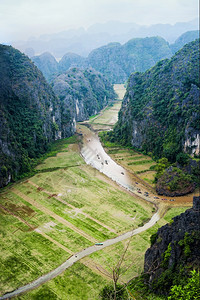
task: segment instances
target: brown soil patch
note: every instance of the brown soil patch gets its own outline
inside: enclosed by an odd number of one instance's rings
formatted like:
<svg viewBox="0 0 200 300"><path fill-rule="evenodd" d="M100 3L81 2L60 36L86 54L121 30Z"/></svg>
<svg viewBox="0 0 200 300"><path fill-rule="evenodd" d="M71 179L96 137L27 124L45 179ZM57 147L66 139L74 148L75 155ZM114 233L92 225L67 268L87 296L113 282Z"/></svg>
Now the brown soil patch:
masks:
<svg viewBox="0 0 200 300"><path fill-rule="evenodd" d="M68 206L79 213L92 220L97 223L103 227L116 234L117 234L115 230L110 227L106 225L100 221L94 218L86 213L85 213L80 209L78 209L74 206L70 204L64 200L63 201L60 197L59 198L57 194L52 194L46 190L42 189L42 191L49 195L49 199L53 197L60 202L67 205ZM39 188L37 184L36 184L31 181L29 181L27 182L34 186L38 188L37 189Z"/></svg>
<svg viewBox="0 0 200 300"><path fill-rule="evenodd" d="M30 224L25 220L23 219L19 216L12 212L11 210L4 206L0 204L0 208L4 210L7 213L13 216L19 220L21 222L28 226L28 229L27 230L23 230L19 227L20 228L16 228L12 234L16 232L17 230L26 231L24 232L29 231L35 230L35 227Z"/></svg>
<svg viewBox="0 0 200 300"><path fill-rule="evenodd" d="M53 212L37 202L38 201L33 200L15 188L13 188L12 191L19 196L29 203L37 208L46 214L52 217L56 220L65 225L71 229L84 237L88 240L92 242L92 243L96 243L97 241L96 239L90 236L86 233L81 230L63 218L59 216Z"/></svg>

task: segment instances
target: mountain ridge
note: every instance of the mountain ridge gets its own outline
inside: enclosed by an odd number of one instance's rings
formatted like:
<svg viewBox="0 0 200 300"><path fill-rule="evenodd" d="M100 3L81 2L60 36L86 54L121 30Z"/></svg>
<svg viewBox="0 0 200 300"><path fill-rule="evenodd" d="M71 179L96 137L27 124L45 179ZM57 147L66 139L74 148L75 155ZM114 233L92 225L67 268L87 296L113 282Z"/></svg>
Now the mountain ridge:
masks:
<svg viewBox="0 0 200 300"><path fill-rule="evenodd" d="M161 37L133 38L121 45L119 42L113 42L93 50L86 58L71 52L65 54L60 61L55 63L55 58L42 55L33 57L31 58L34 62L43 73L49 82L57 74L63 73L71 67L77 67L82 68L91 67L104 74L113 83L124 83L128 78L132 72L139 71L144 71L154 65L159 60L171 57L175 51L180 49L185 44L195 39L198 35L198 31L191 31L185 33L176 40L174 44L170 45L163 39ZM54 61L52 65L51 67L51 61ZM57 68L57 72L55 72Z"/></svg>
<svg viewBox="0 0 200 300"><path fill-rule="evenodd" d="M168 42L172 43L183 33L190 30L198 30L198 19L186 22L178 22L173 25L169 24L155 24L147 26L145 25L140 25L133 23L126 23L117 21L113 21L98 25L98 24L91 26L87 29L82 28L72 29L58 33L42 35L38 38L30 39L26 41L11 42L12 46L16 47L21 51L25 51L29 48L33 48L34 52L38 54L47 51L52 53L58 59L68 52L74 52L79 55L86 56L94 49L111 42L115 42L126 43L129 39L138 37L141 38L158 35L164 37Z"/></svg>

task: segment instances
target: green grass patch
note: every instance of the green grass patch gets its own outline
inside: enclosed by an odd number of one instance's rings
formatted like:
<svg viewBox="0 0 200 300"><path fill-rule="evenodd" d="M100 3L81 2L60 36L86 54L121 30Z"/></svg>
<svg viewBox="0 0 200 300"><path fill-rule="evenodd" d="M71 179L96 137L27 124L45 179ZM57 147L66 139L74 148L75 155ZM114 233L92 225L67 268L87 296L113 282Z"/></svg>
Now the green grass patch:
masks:
<svg viewBox="0 0 200 300"><path fill-rule="evenodd" d="M40 287L21 296L17 297L17 299L30 299L41 300L46 299L50 300L57 299L78 300L83 299L91 300L98 299L99 292L104 286L107 282L107 280L103 278L99 275L95 273L90 269L82 264L78 262L72 266L59 276L44 284Z"/></svg>
<svg viewBox="0 0 200 300"><path fill-rule="evenodd" d="M141 161L129 162L128 165L143 165L148 163L152 163L154 161L150 160L139 160Z"/></svg>

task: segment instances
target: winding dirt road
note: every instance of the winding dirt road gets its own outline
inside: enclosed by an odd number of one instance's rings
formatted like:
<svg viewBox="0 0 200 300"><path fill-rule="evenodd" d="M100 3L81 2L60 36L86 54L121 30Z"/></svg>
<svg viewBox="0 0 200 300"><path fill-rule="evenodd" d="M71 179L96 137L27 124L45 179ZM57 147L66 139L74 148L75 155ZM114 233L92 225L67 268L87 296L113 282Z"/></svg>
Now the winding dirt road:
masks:
<svg viewBox="0 0 200 300"><path fill-rule="evenodd" d="M132 231L127 232L115 238L107 240L103 242L98 245L96 244L73 255L62 264L58 267L50 272L40 277L34 281L0 297L0 299L8 299L30 290L38 287L42 284L54 278L70 267L76 262L85 257L104 248L129 238L134 235L138 234L146 230L154 225L160 218L159 210L152 217L150 221L143 226L136 229ZM106 159L104 156L104 161L106 160L109 162L109 166L113 165L114 167L112 168L113 176L112 175L104 173L108 176L131 192L134 192L130 181L130 184L126 181L127 177L125 174L126 170L122 168L122 167L118 165L106 154ZM98 139L98 147L97 144L97 140L95 140L92 146L90 142L90 160L93 156L94 165L92 166L99 170L99 165L97 166L95 162L100 161L96 160L96 148L99 152L100 146L103 152L104 151L102 145ZM26 200L30 203L37 206L37 204L26 196L27 198ZM114 176L117 176L118 173L123 182L119 182ZM25 195L21 195L21 191L15 190L16 194L24 197ZM91 164L91 161L88 160L82 152L86 162L87 163ZM68 225L67 221L58 219ZM55 215L50 211L48 211L49 215ZM77 227L72 229L76 231L79 231ZM104 171L111 169L109 168L104 168ZM102 159L100 159L101 167L102 165ZM44 209L40 204L40 209ZM85 233L81 232L79 233L86 235ZM86 237L90 240L90 237ZM95 239L93 242L96 243ZM83 149L84 152L84 146Z"/></svg>
<svg viewBox="0 0 200 300"><path fill-rule="evenodd" d="M83 146L81 150L81 153L85 160L87 164L89 164L110 178L121 186L128 190L128 191L137 195L137 189L133 183L133 180L130 176L129 172L112 160L104 150L99 140L97 135L90 130L89 129L82 131L82 127L78 127L78 132L83 134ZM96 244L73 255L62 264L58 267L50 272L42 276L30 283L19 288L0 297L0 300L8 299L36 288L59 275L74 264L74 263L87 256L104 248L112 245L122 241L140 233L146 230L154 225L160 218L162 211L163 207L161 205L157 212L153 215L150 221L143 226L131 231L125 233L115 238L104 241L101 243ZM96 243L96 241L80 230L65 220L59 216L59 222L71 226L73 230L79 233L87 238L94 243ZM154 203L155 206L158 202L154 200L153 195L151 197L143 195L138 195L145 200ZM37 207L36 203L32 200L26 196L27 198L26 200ZM50 211L48 211L49 215L50 215L57 219L58 217ZM25 195L21 195L21 191L15 190L16 194L24 197ZM39 209L44 210L45 208L40 205Z"/></svg>
<svg viewBox="0 0 200 300"><path fill-rule="evenodd" d="M102 243L98 245L94 245L77 253L73 255L61 265L52 271L40 277L36 280L11 292L4 295L4 296L0 297L1 300L4 299L8 299L30 290L38 287L42 284L54 278L59 275L74 264L74 263L87 256L104 248L129 238L146 230L151 227L160 219L159 214L159 210L158 212L154 214L150 221L143 226L138 228L134 230L123 234L115 238L107 240Z"/></svg>

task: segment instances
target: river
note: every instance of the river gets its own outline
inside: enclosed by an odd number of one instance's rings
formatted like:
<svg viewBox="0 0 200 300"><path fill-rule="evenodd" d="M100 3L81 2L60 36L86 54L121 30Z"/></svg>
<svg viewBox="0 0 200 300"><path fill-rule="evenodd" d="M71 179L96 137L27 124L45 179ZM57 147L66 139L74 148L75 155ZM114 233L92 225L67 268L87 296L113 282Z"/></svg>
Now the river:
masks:
<svg viewBox="0 0 200 300"><path fill-rule="evenodd" d="M59 275L76 262L85 257L95 252L119 242L129 238L134 235L138 234L146 230L154 225L160 218L161 210L163 208L155 198L156 195L149 191L149 195L145 196L144 192L146 189L146 187L140 183L138 183L136 177L114 161L111 158L104 150L98 137L97 133L89 128L87 122L84 124L77 124L77 132L82 135L82 139L83 143L80 152L86 163L90 165L96 169L100 172L104 174L115 182L122 187L138 196L144 200L151 202L155 205L159 205L159 209L145 225L136 229L125 233L112 239L104 241L98 245L94 245L77 253L73 255L62 264L58 267L50 272L40 277L34 281L0 297L0 299L8 299L36 288ZM187 201L191 202L192 196L186 196ZM138 187L140 187L142 194L138 193ZM179 197L182 199L185 197Z"/></svg>
<svg viewBox="0 0 200 300"><path fill-rule="evenodd" d="M78 125L77 131L83 135L83 147L82 145L81 153L86 163L91 165L98 170L110 178L118 184L131 192L136 192L135 183L128 172L122 167L112 160L109 156L104 150L101 144L97 134L93 132L88 128L84 126ZM71 266L76 262L85 257L95 252L119 242L129 238L134 235L138 234L146 230L154 225L160 218L158 210L152 217L150 221L143 226L131 231L125 233L112 239L104 241L99 245L94 245L77 253L73 255L68 259L61 265L55 269L48 273L40 277L36 280L11 292L4 295L0 299L6 299L11 298L25 292L38 287L48 281L54 278Z"/></svg>

